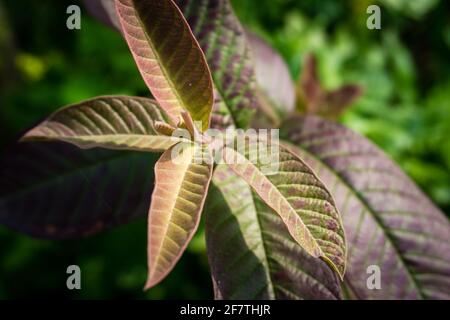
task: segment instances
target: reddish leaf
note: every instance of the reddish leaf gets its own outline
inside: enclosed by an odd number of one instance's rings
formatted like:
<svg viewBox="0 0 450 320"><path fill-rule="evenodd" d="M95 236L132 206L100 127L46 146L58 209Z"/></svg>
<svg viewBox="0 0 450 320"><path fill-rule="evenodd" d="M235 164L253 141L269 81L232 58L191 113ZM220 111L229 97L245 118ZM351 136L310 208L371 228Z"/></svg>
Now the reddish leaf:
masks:
<svg viewBox="0 0 450 320"><path fill-rule="evenodd" d="M287 66L282 57L268 44L261 38L254 34L246 30L247 39L248 38L255 68L256 78L258 84L279 111L284 114L292 112L295 107L295 87Z"/></svg>
<svg viewBox="0 0 450 320"><path fill-rule="evenodd" d="M163 134L156 129L162 125L170 126L167 122L167 116L154 100L145 98L124 96L106 96L94 98L62 108L51 115L44 121L24 135L21 141L63 141L74 144L81 148L102 147L112 149L162 152L183 139L178 138Z"/></svg>
<svg viewBox="0 0 450 320"><path fill-rule="evenodd" d="M160 282L172 269L181 256L197 229L212 174L212 165L208 150L195 145L187 144L183 147L183 152L179 154L175 152L175 148L183 146L179 144L173 148L166 151L157 162L155 168L155 189L153 193L149 215L148 232L148 277L146 290Z"/></svg>
<svg viewBox="0 0 450 320"><path fill-rule="evenodd" d="M342 86L334 90L328 91L323 88L320 82L317 72L317 63L315 57L308 53L305 57L303 69L297 92L297 107L300 112L312 115L319 115L326 118L333 119L337 119L355 100L361 96L363 92L363 88L360 86L352 84Z"/></svg>
<svg viewBox="0 0 450 320"><path fill-rule="evenodd" d="M207 252L213 278L216 299L340 299L340 282L337 275L330 269L324 261L314 258L308 254L293 240L280 217L263 202L251 189L247 183L236 175L225 165L219 165L214 173L213 181L205 207Z"/></svg>
<svg viewBox="0 0 450 320"><path fill-rule="evenodd" d="M123 33L143 78L162 108L166 110L175 122L178 118L182 109L187 110L195 121L201 122L201 130L204 131L209 128L210 116L213 103L213 86L210 72L202 51L198 44L181 12L172 0L116 0L116 6Z"/></svg>
<svg viewBox="0 0 450 320"><path fill-rule="evenodd" d="M418 299L422 298L439 299L450 299L450 222L399 168L378 148L366 139L340 125L315 117L297 117L284 124L286 137L296 145L293 150L306 161L329 187L343 216L344 225L349 243L348 260L348 268L345 279L346 285L352 296L363 299ZM370 290L367 285L368 269L371 265L379 266L381 273L381 290Z"/></svg>
<svg viewBox="0 0 450 320"><path fill-rule="evenodd" d="M251 187L266 204L280 216L292 237L306 252L314 257L322 259L343 278L346 266L346 245L345 236L339 213L335 207L333 198L325 187L304 162L281 145L278 158L279 167L273 172L267 173L262 170L260 163L253 163L250 159L251 150L259 150L255 146L260 143L249 139L247 143L249 147L245 155L226 147L225 152L226 164Z"/></svg>

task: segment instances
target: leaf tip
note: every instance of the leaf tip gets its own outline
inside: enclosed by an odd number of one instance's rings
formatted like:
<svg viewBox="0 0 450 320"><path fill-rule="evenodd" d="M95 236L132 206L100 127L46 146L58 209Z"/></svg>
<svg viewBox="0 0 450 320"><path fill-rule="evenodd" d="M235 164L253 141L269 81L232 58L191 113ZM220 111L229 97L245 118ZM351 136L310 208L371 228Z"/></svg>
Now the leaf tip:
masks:
<svg viewBox="0 0 450 320"><path fill-rule="evenodd" d="M160 283L170 271L171 270L167 270L167 272L160 274L153 272L156 270L152 269L149 269L146 282L144 286L143 291L146 291L152 288Z"/></svg>
<svg viewBox="0 0 450 320"><path fill-rule="evenodd" d="M144 286L143 291L147 291L153 287L159 282L155 281L154 280L154 279L150 277L149 277L146 282Z"/></svg>

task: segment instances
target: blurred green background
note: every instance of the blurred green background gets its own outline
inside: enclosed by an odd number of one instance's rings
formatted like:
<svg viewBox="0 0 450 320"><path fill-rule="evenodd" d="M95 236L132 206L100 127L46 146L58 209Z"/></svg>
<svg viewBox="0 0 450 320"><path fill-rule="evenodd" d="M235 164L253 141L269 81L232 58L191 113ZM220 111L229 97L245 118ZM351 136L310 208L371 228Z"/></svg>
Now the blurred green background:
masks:
<svg viewBox="0 0 450 320"><path fill-rule="evenodd" d="M302 58L306 52L314 52L318 58L320 77L326 88L334 88L344 83L353 82L363 85L366 89L364 94L342 118L341 122L372 139L397 161L400 165L445 212L450 213L450 2L441 0L356 0L346 1L324 0L234 0L233 4L238 16L253 30L270 42L282 55L288 63L293 79L297 79L301 69ZM82 6L82 30L71 31L66 28L66 7L81 3L74 0L0 0L0 153L25 130L59 107L97 95L114 94L149 95L124 42L118 34L92 19ZM154 299L211 298L212 294L202 227L175 269L164 282L148 292L141 291L146 277L146 220L141 220L87 239L58 242L32 239L0 227L0 299L15 298L149 298ZM72 264L80 265L82 272L82 291L66 290L66 267ZM367 30L366 25L366 9L371 3L381 6L381 30Z"/></svg>

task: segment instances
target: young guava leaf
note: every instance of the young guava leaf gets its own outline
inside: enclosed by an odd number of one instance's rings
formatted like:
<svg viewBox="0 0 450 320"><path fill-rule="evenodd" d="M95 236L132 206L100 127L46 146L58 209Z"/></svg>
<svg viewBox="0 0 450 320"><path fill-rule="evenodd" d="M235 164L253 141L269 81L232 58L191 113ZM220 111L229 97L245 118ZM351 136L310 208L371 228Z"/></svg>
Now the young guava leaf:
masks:
<svg viewBox="0 0 450 320"><path fill-rule="evenodd" d="M116 8L124 36L145 82L160 105L175 121L178 117L181 110L186 109L190 114L194 121L201 122L201 131L208 129L213 101L213 87L211 75L203 53L189 27L180 10L172 0L116 0Z"/></svg>
<svg viewBox="0 0 450 320"><path fill-rule="evenodd" d="M300 112L312 115L318 115L330 119L337 119L355 100L361 96L363 92L363 88L359 85L351 84L344 85L334 90L328 91L323 88L320 82L317 71L317 62L314 56L308 53L305 57L302 73L298 86L297 95L297 107Z"/></svg>
<svg viewBox="0 0 450 320"><path fill-rule="evenodd" d="M303 60L303 66L299 81L297 87L297 109L302 113L315 113L321 103L324 99L325 93L321 85L317 72L317 63L315 57L311 54L306 54Z"/></svg>
<svg viewBox="0 0 450 320"><path fill-rule="evenodd" d="M353 84L346 84L338 88L327 93L325 103L326 108L324 109L323 114L327 116L327 118L336 119L363 94L364 90L361 86Z"/></svg>
<svg viewBox="0 0 450 320"><path fill-rule="evenodd" d="M159 154L101 149L83 150L64 142L20 142L4 152L0 158L0 224L32 236L53 239L64 239L90 235L115 226L126 223L137 217L144 217L148 210L153 184L153 164L158 160Z"/></svg>
<svg viewBox="0 0 450 320"><path fill-rule="evenodd" d="M305 252L292 238L278 214L265 205L259 197L254 193L246 182L239 177L226 165L220 165L214 170L213 180L205 206L207 252L212 275L215 285L215 295L217 299L340 299L340 282L336 273L331 270L324 261L314 258Z"/></svg>
<svg viewBox="0 0 450 320"><path fill-rule="evenodd" d="M311 117L297 117L284 124L285 131L283 135L297 146L292 149L308 163L330 189L335 197L337 206L342 214L348 241L348 266L345 278L345 284L351 296L361 299L450 299L450 222L400 169L396 164L377 147L365 138L342 126L319 118ZM374 288L368 285L376 285L375 277L379 277L379 288Z"/></svg>
<svg viewBox="0 0 450 320"><path fill-rule="evenodd" d="M249 51L243 30L228 0L177 0L176 2L182 11L206 55L207 61L210 67L215 86L215 99L211 117L211 127L218 128L225 128L236 124L240 127L247 127L256 108L255 80L254 73L249 56ZM105 0L99 3L95 0L86 0L88 8L95 17L108 25L113 27L119 25L117 13L110 14L110 4ZM227 48L226 52L220 50L219 42Z"/></svg>
<svg viewBox="0 0 450 320"><path fill-rule="evenodd" d="M225 110L215 110L216 118L222 119L217 115L221 114L225 116L229 113L234 124L238 127L247 127L256 108L255 84L255 77L247 40L243 29L233 10L229 0L176 0L204 52L212 73L215 85L217 100L224 103L215 103L215 109L222 105ZM217 126L225 126L219 122Z"/></svg>
<svg viewBox="0 0 450 320"><path fill-rule="evenodd" d="M268 174L262 171L259 163L255 163L249 160L250 153L242 154L228 147L225 148L225 162L234 172L245 180L266 204L280 216L294 240L308 253L314 257L324 259L343 279L346 263L346 245L344 232L339 213L335 207L334 201L331 195L322 183L305 163L280 144L279 151L278 169ZM257 142L250 140L248 150L257 150L252 144Z"/></svg>
<svg viewBox="0 0 450 320"><path fill-rule="evenodd" d="M211 178L213 165L210 153L206 148L193 144L178 144L165 152L155 165L155 188L152 195L148 226L148 278L145 288L147 289L159 283L172 269L181 256L196 230L198 225ZM178 152L179 148L183 152Z"/></svg>
<svg viewBox="0 0 450 320"><path fill-rule="evenodd" d="M57 111L43 122L25 134L21 141L43 141L58 140L71 143L81 148L101 147L111 149L146 151L164 151L182 139L160 134L155 128L155 122L167 123L167 116L154 100L145 98L122 96L105 96L95 98L65 107Z"/></svg>

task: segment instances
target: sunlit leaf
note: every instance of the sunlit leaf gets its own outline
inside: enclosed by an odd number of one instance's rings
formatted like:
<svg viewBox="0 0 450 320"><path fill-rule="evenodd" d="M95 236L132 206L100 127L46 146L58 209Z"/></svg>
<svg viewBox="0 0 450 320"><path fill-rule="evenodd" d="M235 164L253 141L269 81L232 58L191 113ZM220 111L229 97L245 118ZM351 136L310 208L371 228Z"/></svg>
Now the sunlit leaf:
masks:
<svg viewBox="0 0 450 320"><path fill-rule="evenodd" d="M215 109L222 107L226 109L225 111L215 110L216 117L220 119L219 114L226 115L230 112L232 121L239 127L247 127L256 108L255 85L255 78L248 45L244 31L231 6L229 0L176 0L204 52L211 70L217 92L216 97L222 104L216 104ZM218 126L225 126L220 122Z"/></svg>
<svg viewBox="0 0 450 320"><path fill-rule="evenodd" d="M450 222L401 170L378 148L366 139L340 125L315 117L296 117L283 125L286 137L298 147L295 152L310 165L335 196L337 206L342 214L348 241L348 266L345 278L346 287L351 297L363 299L418 299L422 298L441 299L450 299ZM370 290L367 285L369 266L379 266L382 287L378 290Z"/></svg>
<svg viewBox="0 0 450 320"><path fill-rule="evenodd" d="M56 239L76 237L90 235L111 227L125 223L137 217L143 217L148 211L150 196L153 186L153 166L159 154L124 151L117 151L102 149L83 150L64 142L22 142L7 150L0 159L0 223L15 230L34 236Z"/></svg>
<svg viewBox="0 0 450 320"><path fill-rule="evenodd" d="M205 206L207 251L212 274L215 283L216 299L340 299L340 282L337 275L330 269L324 261L314 258L306 253L290 236L281 218L272 210L266 206L244 181L225 165L219 165L214 172L213 181Z"/></svg>
<svg viewBox="0 0 450 320"><path fill-rule="evenodd" d="M206 55L206 58L211 70L215 86L215 99L211 121L211 127L224 128L236 124L241 127L247 127L256 107L255 78L247 42L242 28L239 21L235 15L228 0L175 0L182 11ZM110 4L105 0L105 4L99 3L95 0L85 0L89 2L97 2L88 6L94 16L110 26L118 25L118 19L116 13L110 14L109 8ZM227 48L226 52L220 50L221 45Z"/></svg>
<svg viewBox="0 0 450 320"><path fill-rule="evenodd" d="M213 86L210 72L203 53L178 7L170 0L116 0L116 6L123 33L143 78L161 107L166 110L173 119L177 119L182 109L188 110L194 121L201 122L201 130L205 131L209 126L211 109L213 104Z"/></svg>
<svg viewBox="0 0 450 320"><path fill-rule="evenodd" d="M52 140L58 140L71 143L83 148L101 147L112 149L123 149L145 151L163 151L181 140L180 139L160 134L155 128L155 122L167 123L167 117L154 100L136 97L118 96L106 96L91 99L61 109L49 117L43 122L25 134L21 141Z"/></svg>
<svg viewBox="0 0 450 320"><path fill-rule="evenodd" d="M280 145L278 169L270 174L264 174L259 163L254 163L249 160L251 153L241 154L228 147L226 149L226 163L234 172L245 180L267 205L280 215L290 234L305 251L314 257L324 259L342 278L345 272L346 258L346 250L345 237L339 214L335 206L333 198L325 187L306 164L284 147ZM258 142L250 140L248 150L257 150L251 145Z"/></svg>
<svg viewBox="0 0 450 320"><path fill-rule="evenodd" d="M197 229L212 174L212 166L209 151L198 146L186 144L182 148L183 152L174 152L176 148L182 146L178 144L164 153L155 165L155 189L152 196L148 226L148 276L146 290L161 281L172 269L182 254Z"/></svg>

